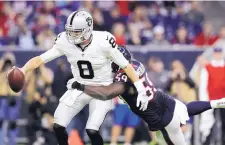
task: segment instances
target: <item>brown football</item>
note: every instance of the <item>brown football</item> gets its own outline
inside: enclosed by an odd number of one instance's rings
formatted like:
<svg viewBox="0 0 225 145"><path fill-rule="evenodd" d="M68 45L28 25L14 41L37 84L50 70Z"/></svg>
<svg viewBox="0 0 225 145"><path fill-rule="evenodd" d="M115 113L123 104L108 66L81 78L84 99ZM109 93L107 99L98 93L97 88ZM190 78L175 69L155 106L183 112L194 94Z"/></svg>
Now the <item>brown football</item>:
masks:
<svg viewBox="0 0 225 145"><path fill-rule="evenodd" d="M13 67L13 68L9 70L8 74L7 78L8 76L8 82L10 87L14 92L18 92L22 90L25 82L25 77L23 73L19 68L15 67Z"/></svg>

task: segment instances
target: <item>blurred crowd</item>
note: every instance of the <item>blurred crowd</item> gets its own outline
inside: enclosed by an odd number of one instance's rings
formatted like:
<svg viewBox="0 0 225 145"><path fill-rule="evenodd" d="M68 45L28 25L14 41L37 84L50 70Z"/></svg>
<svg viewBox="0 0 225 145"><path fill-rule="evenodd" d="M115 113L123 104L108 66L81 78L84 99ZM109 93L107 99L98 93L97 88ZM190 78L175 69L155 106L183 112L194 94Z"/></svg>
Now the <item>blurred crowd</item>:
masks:
<svg viewBox="0 0 225 145"><path fill-rule="evenodd" d="M28 144L31 145L49 145L56 144L56 140L52 128L54 111L57 107L59 98L61 97L66 90L66 83L72 76L68 66L64 59L56 59L54 69L44 65L34 71L30 72L26 77L26 83L24 89L21 93L14 93L7 84L7 72L12 66L17 65L17 61L13 52L4 52L1 57L0 62L0 79L2 82L0 85L0 144L7 142L11 145L15 145L18 142L24 142L16 140L19 136L27 138ZM201 78L202 69L213 61L213 65L218 60L220 65L224 60L224 52L223 48L215 47L207 50L200 56L196 59L196 63L190 72L185 68L185 63L175 59L171 62L170 66L166 68L162 58L157 56L151 56L145 64L149 77L155 86L157 88L169 93L173 97L178 99L185 103L197 100L202 96L197 92L203 85ZM104 140L106 136L113 138L105 140L117 143L117 141L138 142L138 145L146 145L150 141L155 144L159 138L155 138L154 132L149 134L147 130L147 126L131 112L126 104L116 98L115 101L115 108L109 115L102 127L102 132ZM77 133L76 135L72 134L70 137L75 139L79 138L82 145L82 140L87 141L84 130L86 121L88 116L88 108L86 107L72 121L66 130L70 133L76 129ZM193 140L193 118L191 118L187 125L182 127L184 133L187 140L191 145ZM27 123L21 125L21 119L25 119ZM224 70L220 68L220 73L224 74L225 68ZM121 135L125 136L125 138L121 140ZM123 135L123 128L126 128ZM222 90L224 90L224 85L222 85ZM23 59L18 57L19 60ZM221 77L216 78L223 79Z"/></svg>
<svg viewBox="0 0 225 145"><path fill-rule="evenodd" d="M205 20L199 2L185 2L175 1L166 2L160 1L156 2L146 1L98 1L100 2L92 1L23 1L4 2L0 1L0 18L1 22L0 27L0 45L6 46L5 45L24 50L39 49L50 49L54 41L56 35L60 32L64 31L64 26L68 15L75 10L82 9L89 11L93 15L94 23L94 30L109 31L113 33L117 40L117 44L128 44L137 45L154 44L158 45L179 44L192 44L204 48L202 47L213 45L217 39L225 37L224 28L221 28L221 34L215 33L211 24Z"/></svg>

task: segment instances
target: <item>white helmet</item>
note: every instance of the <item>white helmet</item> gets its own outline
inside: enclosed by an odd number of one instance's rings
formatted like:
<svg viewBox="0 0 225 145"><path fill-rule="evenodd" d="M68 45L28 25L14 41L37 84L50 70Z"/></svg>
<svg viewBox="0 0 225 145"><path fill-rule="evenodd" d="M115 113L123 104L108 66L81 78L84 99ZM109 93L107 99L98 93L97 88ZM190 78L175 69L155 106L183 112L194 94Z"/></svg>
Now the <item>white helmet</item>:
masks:
<svg viewBox="0 0 225 145"><path fill-rule="evenodd" d="M67 17L67 22L65 26L67 37L68 41L73 44L79 44L89 39L92 33L93 29L93 19L91 15L87 12L83 10L79 10L70 14L68 18Z"/></svg>

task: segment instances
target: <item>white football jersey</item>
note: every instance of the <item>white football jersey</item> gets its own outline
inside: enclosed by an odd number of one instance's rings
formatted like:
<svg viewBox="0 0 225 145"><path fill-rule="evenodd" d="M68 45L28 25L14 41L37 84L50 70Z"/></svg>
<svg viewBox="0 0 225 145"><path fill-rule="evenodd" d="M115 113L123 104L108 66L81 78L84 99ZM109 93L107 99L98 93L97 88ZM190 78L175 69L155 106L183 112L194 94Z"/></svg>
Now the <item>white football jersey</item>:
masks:
<svg viewBox="0 0 225 145"><path fill-rule="evenodd" d="M113 75L111 66L111 62L113 61L122 68L126 67L128 64L128 62L123 56L117 48L117 45L113 36L111 33L104 31L93 31L93 38L90 44L83 49L76 45L69 43L66 37L66 33L64 31L57 36L55 44L52 49L48 50L48 51L41 55L42 60L46 63L60 56L65 55L68 61L71 65L71 68L74 78L79 82L86 85L109 85L113 80Z"/></svg>

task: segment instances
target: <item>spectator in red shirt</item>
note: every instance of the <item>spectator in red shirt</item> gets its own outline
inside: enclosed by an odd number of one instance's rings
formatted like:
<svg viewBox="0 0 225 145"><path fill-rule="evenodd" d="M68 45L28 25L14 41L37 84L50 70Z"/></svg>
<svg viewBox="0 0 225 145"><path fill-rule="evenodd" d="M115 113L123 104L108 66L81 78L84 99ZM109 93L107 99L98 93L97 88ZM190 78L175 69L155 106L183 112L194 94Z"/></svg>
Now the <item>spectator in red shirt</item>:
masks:
<svg viewBox="0 0 225 145"><path fill-rule="evenodd" d="M199 94L199 100L204 101L220 99L225 97L225 80L225 64L223 52L223 50L224 49L216 47L218 48L214 48L211 61L207 64L205 66L201 71L200 77ZM201 114L200 125L200 130L203 136L206 140L204 144L210 144L211 139L212 135L210 135L214 132L210 132L213 126L219 124L215 124L217 121L214 116L220 114L221 122L222 140L221 144L225 145L225 118L224 116L225 112L222 108L218 110L210 110ZM215 111L217 113L212 113Z"/></svg>
<svg viewBox="0 0 225 145"><path fill-rule="evenodd" d="M14 23L14 19L16 15L17 14L13 11L9 2L3 2L3 3L0 9L0 28L2 31L3 37L9 36L8 35L8 31L10 28L10 24L12 24L12 23L8 21L13 21Z"/></svg>
<svg viewBox="0 0 225 145"><path fill-rule="evenodd" d="M128 16L130 12L129 9L129 1L117 1L117 3L119 7L120 11L123 16Z"/></svg>
<svg viewBox="0 0 225 145"><path fill-rule="evenodd" d="M210 23L206 22L203 26L203 30L202 33L201 33L196 37L194 42L197 47L207 47L212 45L218 38L218 36L213 34L212 25Z"/></svg>
<svg viewBox="0 0 225 145"><path fill-rule="evenodd" d="M113 34L116 39L116 43L121 45L125 45L126 43L126 39L124 35L125 31L125 26L121 23L116 23L113 25L112 32Z"/></svg>

